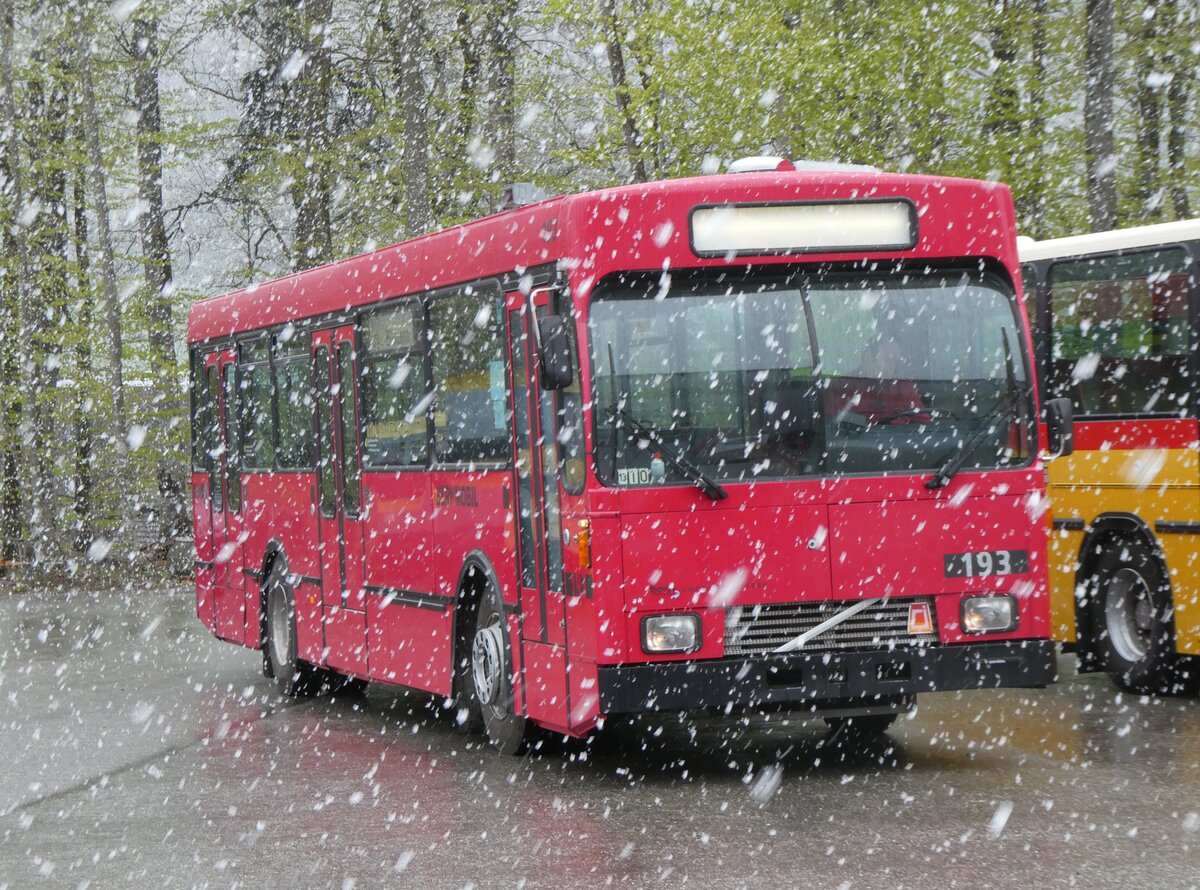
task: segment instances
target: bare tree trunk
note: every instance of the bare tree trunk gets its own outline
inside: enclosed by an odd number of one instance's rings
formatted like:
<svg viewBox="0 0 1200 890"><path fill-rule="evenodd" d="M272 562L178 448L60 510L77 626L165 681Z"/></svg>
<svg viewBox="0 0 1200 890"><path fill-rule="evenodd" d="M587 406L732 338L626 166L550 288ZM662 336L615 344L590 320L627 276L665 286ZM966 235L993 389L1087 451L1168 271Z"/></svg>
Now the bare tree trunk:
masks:
<svg viewBox="0 0 1200 890"><path fill-rule="evenodd" d="M991 45L996 65L988 80L988 92L982 131L987 140L1003 181L1011 179L1010 172L1017 161L1021 131L1020 120L1020 93L1017 81L1017 49L1019 41L1015 30L1019 23L1015 18L1018 13L1017 4L1009 0L1003 0L992 8Z"/></svg>
<svg viewBox="0 0 1200 890"><path fill-rule="evenodd" d="M470 10L464 6L457 14L455 34L463 61L463 67L456 99L456 118L454 128L453 157L464 158L476 123L476 109L481 71L481 60Z"/></svg>
<svg viewBox="0 0 1200 890"><path fill-rule="evenodd" d="M632 165L634 182L644 182L648 180L643 154L643 139L630 104L628 80L614 0L599 0L603 26L608 32L606 50L618 113L620 117L625 147Z"/></svg>
<svg viewBox="0 0 1200 890"><path fill-rule="evenodd" d="M1158 88L1154 85L1152 77L1156 72L1158 56L1158 35L1157 0L1146 0L1146 7L1138 40L1138 52L1135 67L1136 76L1137 138L1136 154L1135 197L1139 213L1146 221L1153 221L1161 217L1161 195L1158 188L1161 132L1161 112Z"/></svg>
<svg viewBox="0 0 1200 890"><path fill-rule="evenodd" d="M0 574L4 573L21 556L24 500L21 485L22 444L21 429L24 410L20 349L25 311L23 286L26 256L23 225L24 201L18 125L14 96L13 51L14 14L12 0L0 0L0 76L2 83L3 119L5 145L3 164L11 215L4 228L5 264L6 268L0 293L0 322L0 371L3 375L3 422L0 426L0 510L3 520L0 530Z"/></svg>
<svg viewBox="0 0 1200 890"><path fill-rule="evenodd" d="M67 177L59 151L67 144L68 88L72 75L64 50L47 41L33 53L27 96L27 131L30 147L26 181L31 203L41 209L26 228L27 282L38 306L28 314L28 324L23 340L30 376L27 410L30 421L29 449L32 471L28 530L34 565L58 563L62 554L58 552L61 496L56 465L61 465L65 456L54 434L65 414L59 394L65 325L69 320ZM53 26L66 26L62 6L52 3L47 17Z"/></svg>
<svg viewBox="0 0 1200 890"><path fill-rule="evenodd" d="M517 3L513 0L500 0L490 4L488 27L491 60L490 97L490 127L495 146L494 170L500 184L509 184L516 179L515 85L516 81L516 29L514 20L517 14Z"/></svg>
<svg viewBox="0 0 1200 890"><path fill-rule="evenodd" d="M1188 194L1187 157L1187 113L1190 87L1195 74L1189 61L1191 37L1200 21L1194 5L1180 5L1174 0L1168 0L1163 11L1164 16L1172 25L1172 43L1164 63L1171 77L1167 90L1167 168L1166 173L1173 210L1177 219L1186 219L1192 216Z"/></svg>
<svg viewBox="0 0 1200 890"><path fill-rule="evenodd" d="M1114 0L1086 0L1085 104L1084 117L1088 200L1092 231L1108 230L1116 227L1116 159L1114 139Z"/></svg>
<svg viewBox="0 0 1200 890"><path fill-rule="evenodd" d="M1045 238L1045 216L1047 196L1047 154L1046 147L1048 110L1046 106L1047 66L1047 43L1046 24L1048 16L1047 0L1032 0L1032 21L1030 37L1032 72L1029 94L1030 113L1026 116L1027 135L1026 140L1030 147L1032 172L1025 201L1023 218L1027 227L1026 234L1036 238Z"/></svg>
<svg viewBox="0 0 1200 890"><path fill-rule="evenodd" d="M1188 98L1188 81L1180 69L1168 88L1169 127L1167 144L1168 175L1171 198L1176 219L1186 219L1192 216L1187 188L1186 161L1186 118Z"/></svg>
<svg viewBox="0 0 1200 890"><path fill-rule="evenodd" d="M433 226L429 186L430 169L429 144L428 96L422 68L425 51L426 32L422 4L399 0L398 29L387 15L381 16L381 26L388 37L392 55L392 72L401 106L403 139L404 179L403 185L406 226L406 234L411 237L431 230Z"/></svg>
<svg viewBox="0 0 1200 890"><path fill-rule="evenodd" d="M294 4L298 11L296 38L307 59L303 72L293 84L296 100L292 119L299 139L300 156L305 158L304 174L296 177L291 196L297 213L295 251L297 268L308 268L330 261L333 257L331 203L332 197L327 155L331 148L329 121L332 99L332 63L327 45L327 31L332 18L332 0L311 0Z"/></svg>
<svg viewBox="0 0 1200 890"><path fill-rule="evenodd" d="M94 303L89 273L90 269L88 250L88 226L84 174L80 171L74 187L74 244L79 302L76 317L75 361L77 381L74 406L75 440L73 475L73 511L75 515L75 534L74 547L77 552L85 552L92 540L92 507L94 438L88 392L85 382L93 378L91 337L87 335L93 323Z"/></svg>
<svg viewBox="0 0 1200 890"><path fill-rule="evenodd" d="M76 42L82 94L82 118L88 161L89 186L93 197L99 252L99 270L103 293L109 348L110 382L112 390L112 433L115 446L120 454L127 449L127 426L122 364L122 350L121 309L117 292L113 250L109 225L109 212L98 116L92 78L90 36L90 26Z"/></svg>
<svg viewBox="0 0 1200 890"><path fill-rule="evenodd" d="M162 178L161 122L159 90L158 18L151 15L135 19L133 32L135 61L134 92L137 109L137 153L139 181L139 197L145 209L139 221L146 284L150 301L148 335L151 357L159 382L174 388L177 365L169 288L172 280L172 263L164 220Z"/></svg>
<svg viewBox="0 0 1200 890"><path fill-rule="evenodd" d="M160 58L158 44L158 18L152 14L135 19L133 32L135 64L134 93L138 112L137 141L139 197L145 206L139 224L149 305L147 316L151 369L155 384L155 404L150 409L150 442L157 455L157 485L164 510L172 516L171 522L160 522L158 546L166 551L168 528L187 510L183 494L185 471L176 453L164 442L167 419L178 415L183 406L180 398L171 296L172 264L163 208L162 130L159 92Z"/></svg>

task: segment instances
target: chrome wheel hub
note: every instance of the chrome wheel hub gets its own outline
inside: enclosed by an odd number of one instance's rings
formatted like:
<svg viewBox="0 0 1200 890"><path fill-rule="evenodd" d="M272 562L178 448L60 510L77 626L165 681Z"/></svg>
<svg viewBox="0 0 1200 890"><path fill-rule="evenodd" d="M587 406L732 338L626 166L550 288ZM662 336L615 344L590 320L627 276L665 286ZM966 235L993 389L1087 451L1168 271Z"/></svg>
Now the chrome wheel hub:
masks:
<svg viewBox="0 0 1200 890"><path fill-rule="evenodd" d="M1105 599L1105 618L1111 642L1117 653L1127 662L1135 663L1144 660L1151 649L1154 630L1154 612L1150 588L1144 577L1133 568L1123 568L1115 574L1108 588Z"/></svg>
<svg viewBox="0 0 1200 890"><path fill-rule="evenodd" d="M268 621L268 634L273 658L278 665L288 665L291 655L291 623L289 619L286 598L278 589L272 589L269 594Z"/></svg>
<svg viewBox="0 0 1200 890"><path fill-rule="evenodd" d="M498 621L477 630L472 647L472 672L476 694L481 704L496 704L503 681L504 655L503 640L501 625Z"/></svg>

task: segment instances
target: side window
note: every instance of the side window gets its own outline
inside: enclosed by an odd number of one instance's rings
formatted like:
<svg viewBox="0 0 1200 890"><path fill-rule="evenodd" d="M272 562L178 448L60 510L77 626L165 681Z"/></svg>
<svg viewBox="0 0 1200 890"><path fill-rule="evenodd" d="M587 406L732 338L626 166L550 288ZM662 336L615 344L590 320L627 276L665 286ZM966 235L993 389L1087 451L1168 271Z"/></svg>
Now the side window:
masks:
<svg viewBox="0 0 1200 890"><path fill-rule="evenodd" d="M209 391L205 384L203 357L197 350L191 353L191 443L192 465L195 472L208 472L213 428L212 407Z"/></svg>
<svg viewBox="0 0 1200 890"><path fill-rule="evenodd" d="M1023 264L1021 268L1022 287L1024 295L1024 304L1030 328L1036 335L1037 327L1037 285L1036 268L1030 264Z"/></svg>
<svg viewBox="0 0 1200 890"><path fill-rule="evenodd" d="M344 341L337 345L337 395L339 411L342 464L343 503L346 514L358 515L361 500L358 437L358 425L354 371L354 356L351 344Z"/></svg>
<svg viewBox="0 0 1200 890"><path fill-rule="evenodd" d="M272 399L272 381L266 340L258 341L242 345L241 356L243 363L240 367L242 414L242 454L244 467L248 469L271 469L274 465L274 441Z"/></svg>
<svg viewBox="0 0 1200 890"><path fill-rule="evenodd" d="M361 396L363 419L363 464L373 468L424 466L427 461L428 427L427 410L431 400L427 392L423 344L419 335L420 305L414 301L367 314L362 321Z"/></svg>
<svg viewBox="0 0 1200 890"><path fill-rule="evenodd" d="M239 425L240 403L237 385L237 366L231 362L224 365L225 427L225 437L226 493L229 509L235 513L240 510L241 501Z"/></svg>
<svg viewBox="0 0 1200 890"><path fill-rule="evenodd" d="M311 339L306 335L295 334L286 339L277 334L273 348L274 405L278 423L275 446L276 461L279 468L309 470L314 468L313 445L314 438L313 417L313 377L311 369Z"/></svg>
<svg viewBox="0 0 1200 890"><path fill-rule="evenodd" d="M217 408L220 396L220 383L218 378L216 364L211 364L206 368L209 415L212 422L208 428L211 432L206 441L208 448L207 460L213 509L222 512L224 502L222 480L222 472L224 448L219 444L221 437L218 427L219 421Z"/></svg>
<svg viewBox="0 0 1200 890"><path fill-rule="evenodd" d="M313 377L317 411L319 476L319 504L322 517L331 517L335 516L336 489L336 467L333 438L333 407L329 370L329 349L321 345L314 353L313 368Z"/></svg>
<svg viewBox="0 0 1200 890"><path fill-rule="evenodd" d="M504 364L499 316L499 290L468 291L438 298L431 302L429 339L432 363L434 392L434 448L436 461L447 463L501 462L508 460L510 450Z"/></svg>
<svg viewBox="0 0 1200 890"><path fill-rule="evenodd" d="M1076 412L1085 415L1162 413L1179 414L1186 410L1189 391L1188 257L1181 249L1169 249L1054 263L1049 272L1051 318L1050 391L1053 396L1072 398Z"/></svg>
<svg viewBox="0 0 1200 890"><path fill-rule="evenodd" d="M585 480L581 376L578 357L577 337L569 294L563 293L558 295L558 310L567 326L570 345L573 379L571 385L556 392L556 429L560 477L564 490L571 494L579 494L583 492Z"/></svg>

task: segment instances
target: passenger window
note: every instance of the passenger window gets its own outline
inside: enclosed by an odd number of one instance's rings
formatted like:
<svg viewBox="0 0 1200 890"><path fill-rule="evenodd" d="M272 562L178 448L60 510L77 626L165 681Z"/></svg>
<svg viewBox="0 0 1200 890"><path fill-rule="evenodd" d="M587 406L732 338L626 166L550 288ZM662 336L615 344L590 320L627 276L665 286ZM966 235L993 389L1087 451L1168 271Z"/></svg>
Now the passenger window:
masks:
<svg viewBox="0 0 1200 890"><path fill-rule="evenodd" d="M314 439L311 358L309 354L311 343L309 336L292 335L286 339L281 334L275 338L273 358L274 400L278 423L275 451L278 467L282 469L297 469L310 470L314 467L313 444Z"/></svg>
<svg viewBox="0 0 1200 890"><path fill-rule="evenodd" d="M335 516L336 494L336 465L333 438L332 392L329 371L329 350L323 346L315 351L313 364L314 388L316 393L319 452L319 504L322 517L331 517Z"/></svg>
<svg viewBox="0 0 1200 890"><path fill-rule="evenodd" d="M1181 414L1186 411L1189 392L1188 258L1183 250L1170 249L1055 263L1049 273L1052 340L1050 368L1050 390L1054 396L1071 398L1077 413L1085 415L1142 414Z"/></svg>
<svg viewBox="0 0 1200 890"><path fill-rule="evenodd" d="M338 398L342 462L343 504L346 514L357 515L360 507L360 475L358 453L357 417L353 369L354 359L351 344L343 341L337 346Z"/></svg>
<svg viewBox="0 0 1200 890"><path fill-rule="evenodd" d="M509 458L508 414L504 364L499 320L500 308L500 291L490 289L484 292L468 290L462 293L435 299L430 306L430 341L434 388L434 443L436 460L443 463L501 462Z"/></svg>
<svg viewBox="0 0 1200 890"><path fill-rule="evenodd" d="M208 416L212 423L207 428L209 432L207 439L208 452L206 458L213 509L218 512L224 509L222 477L223 456L224 448L220 444L221 435L219 427L219 417L217 409L220 396L220 385L216 365L212 364L206 368L208 400Z"/></svg>
<svg viewBox="0 0 1200 890"><path fill-rule="evenodd" d="M361 361L361 397L363 417L363 464L375 468L423 466L427 463L428 424L427 409L431 400L427 391L423 349L419 336L419 303L409 302L364 316L362 327L363 353Z"/></svg>
<svg viewBox="0 0 1200 890"><path fill-rule="evenodd" d="M243 361L250 359L254 362L241 365L242 427L242 451L244 466L248 469L264 470L273 468L275 454L272 403L272 387L271 370L267 358L265 340L249 348L243 347L242 355Z"/></svg>
<svg viewBox="0 0 1200 890"><path fill-rule="evenodd" d="M231 362L224 365L225 423L225 436L226 496L229 509L235 513L240 511L241 502L240 453L238 432L240 408L237 387L237 366Z"/></svg>
<svg viewBox="0 0 1200 890"><path fill-rule="evenodd" d="M585 466L583 440L583 407L577 339L569 295L564 293L558 296L559 312L567 326L573 374L571 384L555 393L556 407L556 433L558 450L559 470L564 490L571 494L582 494L585 481Z"/></svg>
<svg viewBox="0 0 1200 890"><path fill-rule="evenodd" d="M192 452L192 466L195 472L207 472L209 466L212 435L213 430L212 405L209 398L209 392L205 385L203 359L199 352L193 352L191 356L192 388L191 402Z"/></svg>

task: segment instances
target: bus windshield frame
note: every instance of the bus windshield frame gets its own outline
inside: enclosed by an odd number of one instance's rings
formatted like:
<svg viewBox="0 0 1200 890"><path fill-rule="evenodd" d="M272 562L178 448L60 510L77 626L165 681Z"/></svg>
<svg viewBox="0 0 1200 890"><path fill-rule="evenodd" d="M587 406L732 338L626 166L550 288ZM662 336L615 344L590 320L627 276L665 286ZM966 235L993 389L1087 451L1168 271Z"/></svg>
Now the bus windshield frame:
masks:
<svg viewBox="0 0 1200 890"><path fill-rule="evenodd" d="M973 439L962 469L1026 469L1034 460L1037 439L1030 358L1014 287L1000 273L980 271L977 261L970 266L872 269L803 265L610 275L598 284L590 299L588 315L592 393L593 468L601 485L618 488L694 484L689 468L723 483L934 473ZM649 428L674 452L667 455L637 427ZM986 334L987 321L999 322L998 334Z"/></svg>

